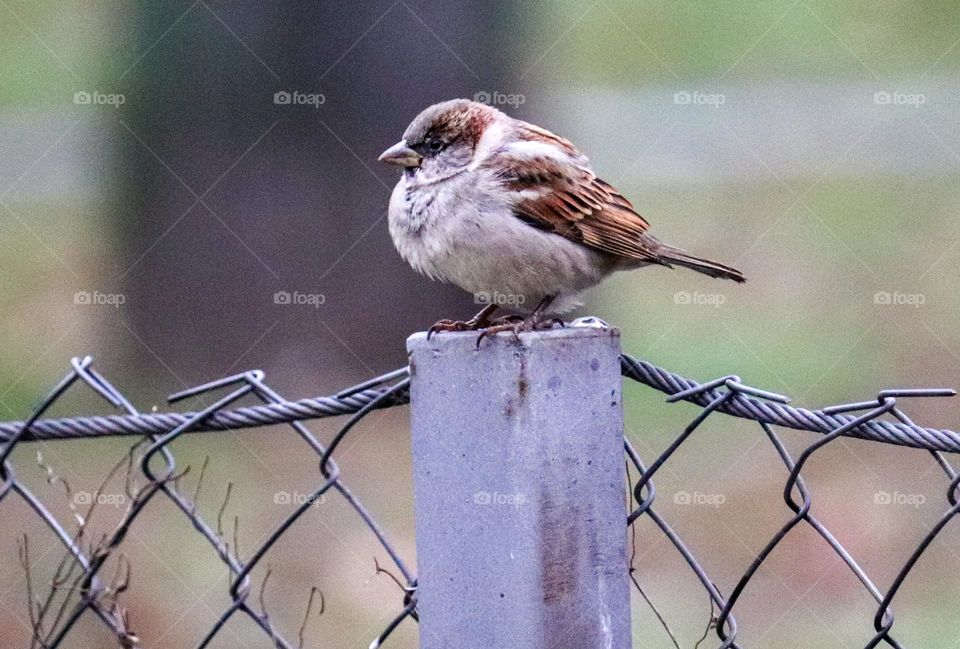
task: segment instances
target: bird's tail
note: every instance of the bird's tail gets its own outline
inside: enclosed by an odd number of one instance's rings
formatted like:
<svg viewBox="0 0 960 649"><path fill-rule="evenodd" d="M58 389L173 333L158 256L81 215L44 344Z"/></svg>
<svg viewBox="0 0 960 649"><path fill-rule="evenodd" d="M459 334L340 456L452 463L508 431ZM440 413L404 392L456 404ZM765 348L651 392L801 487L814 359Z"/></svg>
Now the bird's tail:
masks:
<svg viewBox="0 0 960 649"><path fill-rule="evenodd" d="M741 283L746 281L744 275L737 269L714 261L693 256L685 251L661 243L657 251L661 263L668 266L676 265L694 270L712 277L731 280Z"/></svg>

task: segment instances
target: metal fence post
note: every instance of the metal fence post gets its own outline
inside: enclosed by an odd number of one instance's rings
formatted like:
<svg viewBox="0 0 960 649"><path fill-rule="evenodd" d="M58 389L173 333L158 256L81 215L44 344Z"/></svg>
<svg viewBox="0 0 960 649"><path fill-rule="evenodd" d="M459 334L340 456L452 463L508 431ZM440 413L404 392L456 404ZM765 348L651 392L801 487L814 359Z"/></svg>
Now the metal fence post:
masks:
<svg viewBox="0 0 960 649"><path fill-rule="evenodd" d="M630 649L630 601L626 553L626 516L619 331L612 329L567 328L521 334L519 344L510 334L484 339L477 350L477 333L443 333L428 341L423 333L409 338L417 559L421 649Z"/></svg>

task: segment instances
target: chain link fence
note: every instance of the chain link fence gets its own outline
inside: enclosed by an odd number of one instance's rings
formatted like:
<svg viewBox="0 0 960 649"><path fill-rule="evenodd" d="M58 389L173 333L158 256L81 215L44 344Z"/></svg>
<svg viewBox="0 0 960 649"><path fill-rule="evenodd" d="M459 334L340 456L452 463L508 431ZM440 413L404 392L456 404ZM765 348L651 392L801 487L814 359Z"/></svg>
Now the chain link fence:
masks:
<svg viewBox="0 0 960 649"><path fill-rule="evenodd" d="M209 647L233 617L245 616L278 648L304 647L307 626L329 603L335 593L311 589L298 632L284 635L270 617L264 593L270 570L257 587L250 575L295 522L320 499L340 497L387 554L392 565L376 569L390 575L399 586L396 607L381 630L370 637L371 647L383 645L400 624L417 622L416 577L376 519L347 486L336 461L337 451L362 419L374 411L408 403L410 377L405 367L329 396L288 401L266 383L262 372L251 370L171 395L170 403L197 397L210 404L195 412L141 413L103 376L93 369L91 357L73 360L69 371L26 421L0 423L0 511L10 499L21 499L64 548L50 583L36 583L30 537L22 535L17 546L23 574L0 588L23 588L33 647L64 647L84 616L95 617L125 649L143 646L122 598L130 583L131 568L122 551L126 537L150 500L168 499L209 547L211 561L220 561L231 574L227 590L231 604L221 612L197 646ZM713 647L740 647L735 607L763 562L797 527L808 526L838 556L877 605L868 646L903 647L896 635L892 602L924 552L960 510L957 491L960 478L944 454L960 452L960 433L916 425L901 408L905 399L953 396L953 390L891 390L880 392L875 400L811 410L791 407L786 397L745 385L735 376L724 376L701 384L624 354L621 360L623 377L668 395L668 403L683 401L701 407L697 415L659 456L646 463L625 438L625 459L630 477L631 510L625 522L635 539L637 522L646 516L677 551L712 601L713 613L699 647L714 633ZM791 515L744 570L729 593L720 591L708 568L655 508L654 477L707 420L718 413L757 423L789 473L781 495ZM948 508L906 558L889 588L878 587L855 557L811 510L811 496L801 472L814 454L844 436L926 450L943 473ZM250 553L240 556L236 535L224 530L222 507L215 522L200 515L196 504L206 467L204 463L192 495L180 486L187 468L179 466L170 445L181 436L206 431L233 431L264 426L288 426L320 464L314 488ZM100 490L88 495L85 510L72 506L70 520L59 519L18 477L13 451L32 442L123 435L140 437L101 484L124 472L126 510L110 533L93 538L86 523L102 498ZM86 386L121 414L70 418L48 418L47 412L74 386ZM792 428L821 434L795 458L788 451L777 428ZM350 416L325 446L303 422L309 419ZM654 606L670 645L680 647L663 614ZM635 551L627 568L635 586L653 608L636 577ZM50 484L62 481L41 461ZM114 557L111 574L105 574L105 563ZM256 405L240 405L240 400L258 400Z"/></svg>

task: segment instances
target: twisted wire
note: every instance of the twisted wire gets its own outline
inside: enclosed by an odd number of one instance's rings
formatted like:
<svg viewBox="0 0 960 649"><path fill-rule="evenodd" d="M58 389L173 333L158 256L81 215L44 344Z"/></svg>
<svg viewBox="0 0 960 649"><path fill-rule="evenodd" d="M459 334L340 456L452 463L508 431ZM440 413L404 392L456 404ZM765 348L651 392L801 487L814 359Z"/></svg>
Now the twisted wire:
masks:
<svg viewBox="0 0 960 649"><path fill-rule="evenodd" d="M825 434L830 433L856 419L856 415L827 413L821 410L814 411L760 399L755 399L738 392L719 406L716 410L730 415L763 423ZM960 434L951 430L930 428L898 422L873 420L848 430L845 435L856 438L937 451L960 452ZM623 375L669 395L696 390L701 384L628 355L621 355L621 363ZM723 394L719 387L689 395L682 400L704 407Z"/></svg>
<svg viewBox="0 0 960 649"><path fill-rule="evenodd" d="M387 389L372 388L345 396L325 396L278 403L261 404L216 412L186 429L190 432L206 432L247 428L353 414L385 393ZM169 412L134 415L116 415L50 419L43 419L33 423L20 439L22 441L126 435L144 435L163 434L175 429L194 418L196 413ZM24 426L24 422L0 422L0 442L5 442ZM375 406L381 408L408 402L409 390L403 390L391 402Z"/></svg>
<svg viewBox="0 0 960 649"><path fill-rule="evenodd" d="M406 379L408 372L402 368L333 395L276 403L255 405L217 412L189 428L191 432L216 431L272 425L355 413L384 394L391 387L382 387L383 382ZM196 413L169 413L118 415L37 420L21 437L21 441L124 435L146 435L166 433L191 420ZM830 433L855 419L854 415L805 409L754 398L739 392L720 406L719 410L727 414L763 423L824 434ZM960 452L960 434L950 430L929 428L899 422L873 420L851 429L845 435L857 438L935 451ZM624 353L621 358L623 375L669 395L693 391L702 384ZM703 407L721 395L721 386L684 396L683 400ZM9 440L23 427L24 422L0 422L0 443ZM409 402L409 390L404 389L395 394L389 405Z"/></svg>

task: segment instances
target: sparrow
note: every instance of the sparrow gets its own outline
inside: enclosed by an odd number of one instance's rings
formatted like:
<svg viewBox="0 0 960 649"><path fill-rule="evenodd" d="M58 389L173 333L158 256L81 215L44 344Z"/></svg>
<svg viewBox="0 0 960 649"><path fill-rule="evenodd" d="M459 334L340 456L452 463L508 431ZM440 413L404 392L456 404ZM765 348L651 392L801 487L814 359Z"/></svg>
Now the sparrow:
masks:
<svg viewBox="0 0 960 649"><path fill-rule="evenodd" d="M648 232L649 224L623 195L595 174L586 156L568 140L538 126L516 119L489 105L459 98L427 107L408 126L401 141L384 151L378 159L404 170L388 204L389 233L400 255L417 271L434 280L450 282L471 293L486 307L468 321L441 320L428 332L484 329L487 334L502 330L529 330L545 325L553 326L555 318L581 305L580 294L614 272L653 265L685 267L716 278L745 282L743 274L735 268L693 255L661 242ZM501 305L526 315L490 320Z"/></svg>

